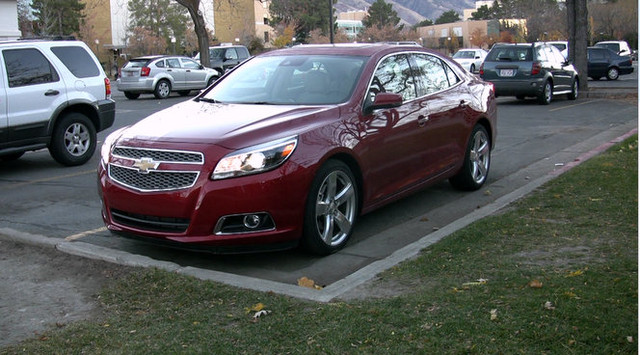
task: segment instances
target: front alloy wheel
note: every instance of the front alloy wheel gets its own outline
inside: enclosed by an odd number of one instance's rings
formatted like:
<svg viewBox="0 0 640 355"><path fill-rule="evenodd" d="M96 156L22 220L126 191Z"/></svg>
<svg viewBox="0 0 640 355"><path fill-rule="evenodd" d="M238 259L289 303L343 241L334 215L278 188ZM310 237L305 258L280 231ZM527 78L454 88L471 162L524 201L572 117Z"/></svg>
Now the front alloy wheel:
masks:
<svg viewBox="0 0 640 355"><path fill-rule="evenodd" d="M96 143L96 131L91 121L85 115L78 113L70 113L62 117L56 125L54 129L49 148L50 153L55 160L64 165L71 166L83 164L89 160L95 151Z"/></svg>
<svg viewBox="0 0 640 355"><path fill-rule="evenodd" d="M322 166L314 179L308 196L305 216L304 231L302 242L303 246L310 252L321 255L328 255L342 248L346 243L351 234L358 212L358 201L357 188L353 174L347 165L339 161L333 160Z"/></svg>

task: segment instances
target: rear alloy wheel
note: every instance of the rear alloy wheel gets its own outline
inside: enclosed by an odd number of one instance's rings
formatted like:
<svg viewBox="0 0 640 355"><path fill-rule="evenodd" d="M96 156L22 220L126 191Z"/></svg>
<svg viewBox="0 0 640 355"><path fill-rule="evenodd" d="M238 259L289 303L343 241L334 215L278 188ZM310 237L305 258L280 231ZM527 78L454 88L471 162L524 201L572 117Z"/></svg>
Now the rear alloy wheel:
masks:
<svg viewBox="0 0 640 355"><path fill-rule="evenodd" d="M470 191L479 189L485 182L489 171L490 165L491 143L486 129L481 125L476 125L471 134L466 151L462 168L455 176L449 179L450 183L457 189Z"/></svg>
<svg viewBox="0 0 640 355"><path fill-rule="evenodd" d="M88 117L80 113L74 113L67 114L59 120L54 128L49 149L50 153L55 160L61 164L69 166L81 165L88 161L92 156L95 150L96 144L96 131L93 124Z"/></svg>
<svg viewBox="0 0 640 355"><path fill-rule="evenodd" d="M211 86L212 84L216 82L219 78L218 76L214 76L212 77L208 80L207 87Z"/></svg>
<svg viewBox="0 0 640 355"><path fill-rule="evenodd" d="M327 255L335 252L344 247L352 232L358 211L358 191L354 176L349 168L345 163L335 160L330 160L320 168L312 183L307 199L304 221L302 245L306 250L319 255Z"/></svg>
<svg viewBox="0 0 640 355"><path fill-rule="evenodd" d="M185 96L189 95L190 91L191 90L180 90L182 91L178 91L178 94L181 96Z"/></svg>
<svg viewBox="0 0 640 355"><path fill-rule="evenodd" d="M572 86L572 90L568 95L568 99L571 100L575 100L578 98L579 92L579 82L577 78L575 79L574 80Z"/></svg>
<svg viewBox="0 0 640 355"><path fill-rule="evenodd" d="M158 99L163 99L168 98L171 92L171 85L169 81L165 80L160 80L157 84L154 91L154 96Z"/></svg>
<svg viewBox="0 0 640 355"><path fill-rule="evenodd" d="M544 85L542 93L538 96L538 100L539 104L544 105L548 105L552 101L553 93L553 89L551 81L547 80Z"/></svg>
<svg viewBox="0 0 640 355"><path fill-rule="evenodd" d="M607 80L617 80L619 76L619 72L617 68L613 67L607 71Z"/></svg>
<svg viewBox="0 0 640 355"><path fill-rule="evenodd" d="M129 99L134 100L138 98L139 98L140 94L139 93L125 92L124 93L125 97Z"/></svg>

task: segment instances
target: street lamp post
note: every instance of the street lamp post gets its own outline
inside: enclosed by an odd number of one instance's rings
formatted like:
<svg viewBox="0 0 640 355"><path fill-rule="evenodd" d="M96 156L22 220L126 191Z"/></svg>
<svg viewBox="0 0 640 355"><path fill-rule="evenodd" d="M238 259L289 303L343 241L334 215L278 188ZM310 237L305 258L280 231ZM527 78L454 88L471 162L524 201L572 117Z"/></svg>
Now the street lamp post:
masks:
<svg viewBox="0 0 640 355"><path fill-rule="evenodd" d="M330 39L330 43L333 44L334 42L333 20L333 12L332 1L334 0L328 0L329 2L329 27Z"/></svg>
<svg viewBox="0 0 640 355"><path fill-rule="evenodd" d="M95 39L95 41L94 41L96 45L96 55L98 58L99 54L99 43L100 43L99 39Z"/></svg>
<svg viewBox="0 0 640 355"><path fill-rule="evenodd" d="M171 37L171 41L173 48L173 53L175 56L176 52L176 40L175 36L173 36Z"/></svg>

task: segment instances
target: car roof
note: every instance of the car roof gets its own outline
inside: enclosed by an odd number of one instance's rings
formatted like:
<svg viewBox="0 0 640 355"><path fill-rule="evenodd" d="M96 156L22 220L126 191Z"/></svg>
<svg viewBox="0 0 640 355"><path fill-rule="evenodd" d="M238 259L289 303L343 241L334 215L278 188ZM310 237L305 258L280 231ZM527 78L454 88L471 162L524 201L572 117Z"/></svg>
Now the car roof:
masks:
<svg viewBox="0 0 640 355"><path fill-rule="evenodd" d="M298 45L288 48L273 51L262 54L260 56L283 55L311 55L315 54L322 55L342 55L365 56L372 56L378 53L385 52L410 51L421 51L431 53L437 53L420 46L410 45L400 45L385 43L341 43L337 44L310 44Z"/></svg>
<svg viewBox="0 0 640 355"><path fill-rule="evenodd" d="M192 59L186 56L176 55L148 55L150 56L145 56L135 57L130 59L131 61L136 60L152 60L164 58L183 58Z"/></svg>

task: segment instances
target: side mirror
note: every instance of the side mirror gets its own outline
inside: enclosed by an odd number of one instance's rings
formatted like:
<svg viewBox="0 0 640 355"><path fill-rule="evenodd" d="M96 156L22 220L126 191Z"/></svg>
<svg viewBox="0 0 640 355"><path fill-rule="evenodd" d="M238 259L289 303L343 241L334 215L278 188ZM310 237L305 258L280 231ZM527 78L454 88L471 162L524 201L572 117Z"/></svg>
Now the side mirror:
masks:
<svg viewBox="0 0 640 355"><path fill-rule="evenodd" d="M375 110L380 109L385 109L397 107L401 106L403 102L403 97L399 94L384 92L376 94L372 101L367 100L367 103L364 108L365 114L368 114Z"/></svg>

